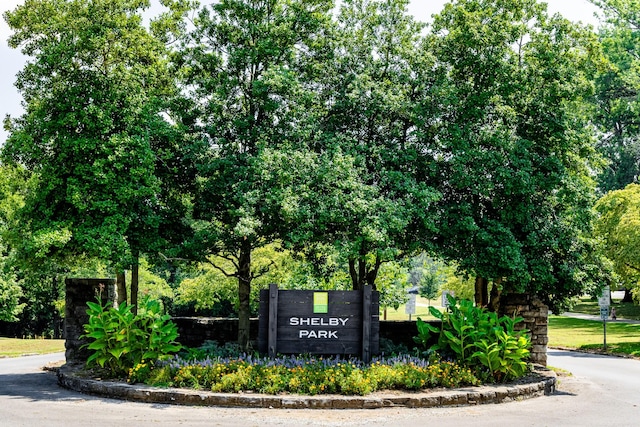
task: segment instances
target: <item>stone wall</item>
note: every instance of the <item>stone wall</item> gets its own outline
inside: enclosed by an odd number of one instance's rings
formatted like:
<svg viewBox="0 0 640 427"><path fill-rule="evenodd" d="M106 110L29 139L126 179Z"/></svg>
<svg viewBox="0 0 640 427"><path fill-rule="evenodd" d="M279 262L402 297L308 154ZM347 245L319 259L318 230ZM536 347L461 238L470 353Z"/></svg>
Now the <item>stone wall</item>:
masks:
<svg viewBox="0 0 640 427"><path fill-rule="evenodd" d="M548 322L548 307L544 304L536 297L526 294L507 294L500 297L500 314L511 317L518 316L523 317L524 321L515 326L518 329L526 329L530 331L532 344L531 353L531 358L532 362L544 366L547 364Z"/></svg>
<svg viewBox="0 0 640 427"><path fill-rule="evenodd" d="M172 320L178 327L178 336L177 341L181 344L190 347L197 347L201 345L206 341L216 341L219 343L236 342L238 337L238 319L228 318L194 317L173 317ZM250 339L253 343L253 347L257 349L258 325L258 319L251 319L250 328Z"/></svg>
<svg viewBox="0 0 640 427"><path fill-rule="evenodd" d="M64 326L66 355L66 363L78 363L85 362L89 356L91 352L81 348L87 341L79 337L85 333L83 325L87 324L89 319L87 312L88 307L86 303L89 301L96 301L96 296L100 295L101 299L103 305L115 300L115 279L92 279L66 279L65 318Z"/></svg>

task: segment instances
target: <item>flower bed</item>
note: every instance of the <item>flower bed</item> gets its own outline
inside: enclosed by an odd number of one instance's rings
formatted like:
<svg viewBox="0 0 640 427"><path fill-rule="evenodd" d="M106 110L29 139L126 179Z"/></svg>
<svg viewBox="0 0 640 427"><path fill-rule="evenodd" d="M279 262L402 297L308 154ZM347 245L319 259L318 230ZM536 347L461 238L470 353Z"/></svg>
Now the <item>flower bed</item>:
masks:
<svg viewBox="0 0 640 427"><path fill-rule="evenodd" d="M155 366L142 363L130 370L129 382L141 382L152 386L183 387L221 392L232 392L251 391L268 394L289 393L314 395L321 394L364 395L381 390L420 390L439 387L457 387L467 385L479 385L480 382L470 369L462 367L453 362L438 362L430 363L424 359L406 356L376 359L367 365L356 359L332 358L319 358L304 356L281 357L274 359L248 356L229 358L218 357L198 361L176 357L169 361L159 363Z"/></svg>

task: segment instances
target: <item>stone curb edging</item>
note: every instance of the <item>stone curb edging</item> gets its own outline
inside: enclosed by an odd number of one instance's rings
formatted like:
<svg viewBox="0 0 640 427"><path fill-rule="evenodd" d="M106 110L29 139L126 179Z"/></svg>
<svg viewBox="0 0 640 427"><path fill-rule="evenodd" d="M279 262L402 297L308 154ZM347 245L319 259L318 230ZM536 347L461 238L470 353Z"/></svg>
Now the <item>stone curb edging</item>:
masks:
<svg viewBox="0 0 640 427"><path fill-rule="evenodd" d="M411 393L378 392L365 396L320 395L312 396L286 395L269 395L249 393L217 393L189 389L167 388L160 388L82 378L76 375L74 368L64 365L58 369L58 383L63 387L90 395L147 403L158 403L199 406L238 407L299 409L369 409L393 407L427 408L431 407L462 406L508 402L551 394L555 391L556 373L545 368L536 367L532 381L519 384L491 385L484 386Z"/></svg>

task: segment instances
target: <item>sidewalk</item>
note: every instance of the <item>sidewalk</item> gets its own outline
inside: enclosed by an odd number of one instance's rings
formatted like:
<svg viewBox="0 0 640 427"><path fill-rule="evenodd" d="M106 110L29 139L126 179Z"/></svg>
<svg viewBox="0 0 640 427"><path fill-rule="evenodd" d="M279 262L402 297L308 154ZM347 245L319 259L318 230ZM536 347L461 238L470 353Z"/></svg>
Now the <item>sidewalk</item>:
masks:
<svg viewBox="0 0 640 427"><path fill-rule="evenodd" d="M565 312L559 315L561 316L575 318L587 320L602 321L600 316L584 314L582 313ZM622 319L618 316L617 320L613 320L610 318L607 319L607 322L623 323L636 324L640 324L640 320Z"/></svg>

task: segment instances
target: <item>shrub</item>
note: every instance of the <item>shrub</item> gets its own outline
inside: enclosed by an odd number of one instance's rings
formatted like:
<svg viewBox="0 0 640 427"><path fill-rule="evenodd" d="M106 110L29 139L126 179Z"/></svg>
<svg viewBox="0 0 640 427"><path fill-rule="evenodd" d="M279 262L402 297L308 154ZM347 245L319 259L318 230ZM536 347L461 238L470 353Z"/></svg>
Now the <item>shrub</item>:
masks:
<svg viewBox="0 0 640 427"><path fill-rule="evenodd" d="M84 325L86 334L81 337L92 340L83 346L94 352L87 360L87 365L97 365L108 370L109 375L116 376L127 374L132 368L142 371L145 364L153 365L157 361L170 357L172 353L180 350L181 346L174 341L178 335L176 325L171 322L169 315L162 315L160 304L153 300L148 300L141 305L139 314L133 315L132 306L124 302L117 307L103 306L98 299L98 303L88 302L89 323ZM134 377L141 376L141 372L136 372Z"/></svg>
<svg viewBox="0 0 640 427"><path fill-rule="evenodd" d="M478 385L479 381L470 370L451 362L431 364L420 358L405 356L378 359L369 364L365 364L355 359L301 357L259 358L245 355L240 358L220 358L197 361L176 357L152 367L148 370L142 369L133 373L145 373L146 377L137 374L135 380L155 386L169 386L208 389L219 392L229 392L252 391L271 394L286 392L314 395L323 394L365 395L378 390L408 389L419 390L434 387L456 387L460 385Z"/></svg>
<svg viewBox="0 0 640 427"><path fill-rule="evenodd" d="M431 338L432 334L438 334L438 342L429 349L438 352L442 357L454 359L460 364L474 370L477 376L484 380L499 381L508 381L525 375L529 370L528 360L531 343L526 330L516 332L515 325L523 320L520 316L514 319L504 316L500 317L495 313L476 307L468 300L459 300L449 295L450 312L442 312L430 306L431 314L442 321L440 329L417 318L418 335L413 340L424 349Z"/></svg>
<svg viewBox="0 0 640 427"><path fill-rule="evenodd" d="M185 348L180 353L181 358L188 360L201 360L221 358L229 358L240 357L243 353L241 347L235 342L228 342L221 345L215 340L206 340L202 345L196 348Z"/></svg>

